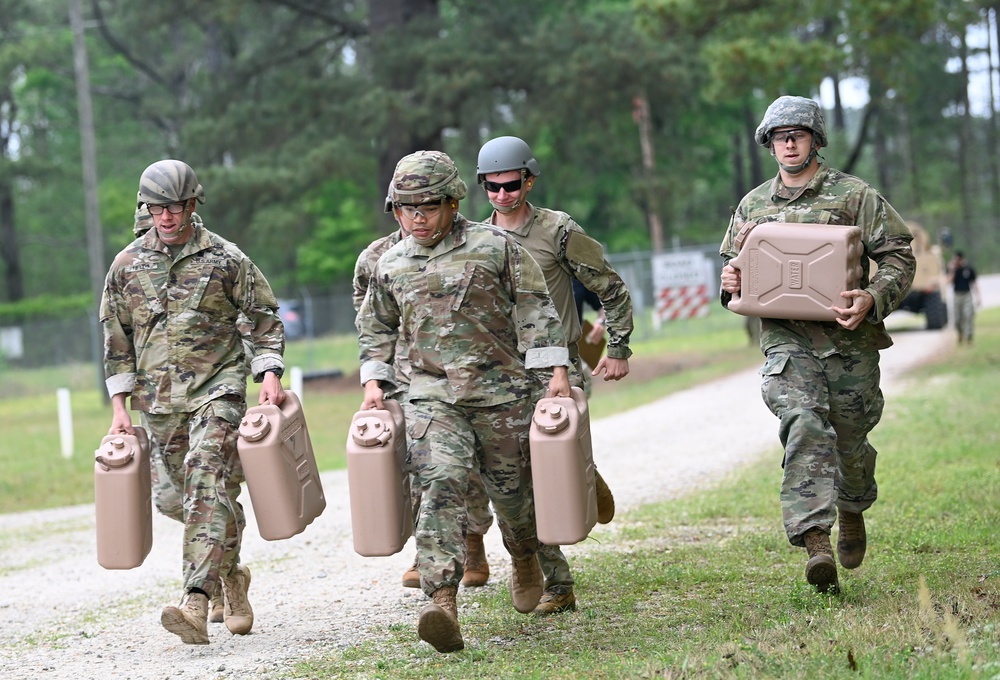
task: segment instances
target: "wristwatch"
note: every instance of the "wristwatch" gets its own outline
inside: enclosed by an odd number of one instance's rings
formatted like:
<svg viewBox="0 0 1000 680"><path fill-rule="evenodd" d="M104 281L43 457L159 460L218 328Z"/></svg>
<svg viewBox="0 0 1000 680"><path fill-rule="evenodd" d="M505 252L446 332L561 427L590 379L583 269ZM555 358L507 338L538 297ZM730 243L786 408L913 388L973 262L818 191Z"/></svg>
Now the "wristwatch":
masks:
<svg viewBox="0 0 1000 680"><path fill-rule="evenodd" d="M273 373L280 379L283 377L284 370L281 368L269 368L265 369L264 373L270 372Z"/></svg>

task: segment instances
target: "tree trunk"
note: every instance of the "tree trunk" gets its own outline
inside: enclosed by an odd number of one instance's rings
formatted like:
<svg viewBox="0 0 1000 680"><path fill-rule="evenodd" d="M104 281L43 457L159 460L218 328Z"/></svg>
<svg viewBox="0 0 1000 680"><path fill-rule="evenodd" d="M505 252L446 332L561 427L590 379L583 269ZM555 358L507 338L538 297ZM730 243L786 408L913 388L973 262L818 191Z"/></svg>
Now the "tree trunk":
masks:
<svg viewBox="0 0 1000 680"><path fill-rule="evenodd" d="M972 231L972 186L973 174L969 166L969 160L971 140L971 121L970 104L968 92L969 77L968 62L968 47L964 31L960 31L960 53L962 92L959 103L962 109L959 121L958 150L958 187L961 204L962 228L962 234L968 250L974 250L974 241Z"/></svg>
<svg viewBox="0 0 1000 680"><path fill-rule="evenodd" d="M754 138L754 132L756 129L757 123L749 103L745 102L743 107L745 124L747 128L751 133L747 137L747 149L750 166L750 188L756 187L764 182L764 173L761 162L759 148Z"/></svg>
<svg viewBox="0 0 1000 680"><path fill-rule="evenodd" d="M21 300L24 296L24 287L15 217L15 209L12 173L8 172L0 176L0 259L4 267L4 279L7 300L11 302ZM0 121L0 158L11 169L13 161L11 158L10 135L17 117L17 109L11 88L5 83L0 94L0 111L3 117Z"/></svg>

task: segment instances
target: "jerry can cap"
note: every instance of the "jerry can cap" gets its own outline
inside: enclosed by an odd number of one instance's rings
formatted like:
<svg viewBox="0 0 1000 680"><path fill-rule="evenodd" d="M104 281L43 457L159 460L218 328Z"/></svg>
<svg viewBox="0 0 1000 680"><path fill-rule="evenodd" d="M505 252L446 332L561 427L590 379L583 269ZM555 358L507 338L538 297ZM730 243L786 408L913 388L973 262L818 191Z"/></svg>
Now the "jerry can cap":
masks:
<svg viewBox="0 0 1000 680"><path fill-rule="evenodd" d="M123 437L116 437L105 442L95 453L95 461L102 465L105 470L123 467L130 463L134 457L135 453Z"/></svg>
<svg viewBox="0 0 1000 680"><path fill-rule="evenodd" d="M265 414L257 412L255 413L248 413L241 422L239 428L239 435L248 442L255 442L260 440L267 436L271 428L271 424Z"/></svg>
<svg viewBox="0 0 1000 680"><path fill-rule="evenodd" d="M571 422L566 408L559 404L540 404L533 415L533 420L538 430L546 434L558 434L567 428Z"/></svg>
<svg viewBox="0 0 1000 680"><path fill-rule="evenodd" d="M389 440L392 434L390 428L383 423L379 418L371 416L367 416L356 419L352 424L351 431L351 437L356 444L363 447L371 447L384 446Z"/></svg>

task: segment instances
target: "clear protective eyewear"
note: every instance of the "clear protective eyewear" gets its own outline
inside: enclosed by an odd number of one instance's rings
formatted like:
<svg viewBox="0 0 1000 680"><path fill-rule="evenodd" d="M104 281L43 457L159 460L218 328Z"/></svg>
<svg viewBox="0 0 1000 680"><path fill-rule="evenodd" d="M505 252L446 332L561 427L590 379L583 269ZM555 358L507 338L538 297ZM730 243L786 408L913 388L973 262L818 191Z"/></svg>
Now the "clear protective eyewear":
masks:
<svg viewBox="0 0 1000 680"><path fill-rule="evenodd" d="M441 211L444 199L438 201L418 204L403 204L397 203L393 205L401 212L403 216L409 219L415 219L418 215L428 220L433 219L439 215Z"/></svg>
<svg viewBox="0 0 1000 680"><path fill-rule="evenodd" d="M161 215L165 210L171 214L180 214L184 212L187 203L156 204L151 204L147 203L146 205L149 213L152 215Z"/></svg>

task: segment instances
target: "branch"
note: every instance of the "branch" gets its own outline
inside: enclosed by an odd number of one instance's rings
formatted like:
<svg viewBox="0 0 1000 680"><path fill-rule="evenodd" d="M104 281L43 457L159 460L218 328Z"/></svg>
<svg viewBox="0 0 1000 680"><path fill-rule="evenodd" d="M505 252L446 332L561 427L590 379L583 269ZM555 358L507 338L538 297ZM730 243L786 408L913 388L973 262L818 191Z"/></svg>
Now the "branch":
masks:
<svg viewBox="0 0 1000 680"><path fill-rule="evenodd" d="M353 38L366 36L369 32L367 26L343 19L343 18L322 12L312 7L306 6L294 0L264 0L268 3L286 7L304 16L312 18L339 29L343 35Z"/></svg>
<svg viewBox="0 0 1000 680"><path fill-rule="evenodd" d="M99 0L92 0L91 6L101 34L109 45L120 54L137 69L168 90L173 89L161 75L150 66L133 55L126 46L113 35L107 25L99 4Z"/></svg>
<svg viewBox="0 0 1000 680"><path fill-rule="evenodd" d="M868 130L877 108L873 99L871 100L863 116L857 139L849 157L847 161L841 169L846 173L853 174L853 168L859 160L864 147L867 141Z"/></svg>

